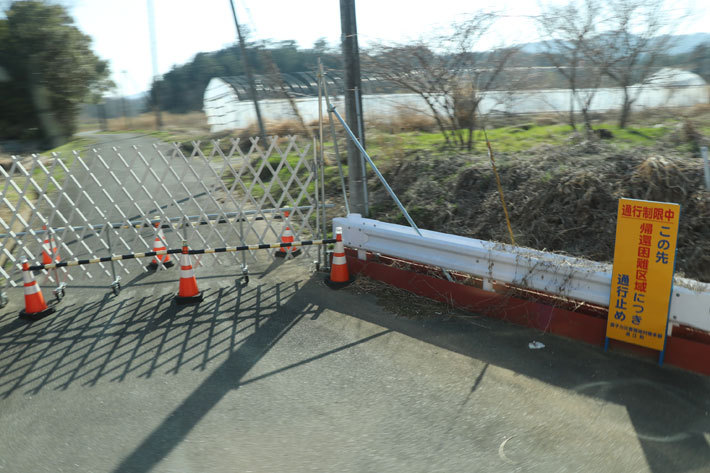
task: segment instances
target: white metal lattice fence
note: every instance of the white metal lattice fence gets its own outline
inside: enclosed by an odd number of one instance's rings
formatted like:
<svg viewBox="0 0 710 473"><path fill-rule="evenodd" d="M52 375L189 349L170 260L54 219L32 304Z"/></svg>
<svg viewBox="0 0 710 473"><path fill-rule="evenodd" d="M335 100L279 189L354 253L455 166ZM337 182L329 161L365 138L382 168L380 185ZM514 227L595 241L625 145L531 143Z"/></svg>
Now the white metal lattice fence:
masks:
<svg viewBox="0 0 710 473"><path fill-rule="evenodd" d="M318 168L314 144L300 142L294 137L272 138L264 149L257 140L201 143L195 142L188 154L177 143L166 149L155 145L145 149L132 146L126 149L75 151L68 155L13 157L9 169L0 168L0 201L5 209L0 215L0 276L7 285L17 285L20 278L18 262L23 257L40 262L45 239L55 245L62 260L92 258L152 250L158 226L163 227L168 247L179 247L186 236L192 248L216 248L228 246L279 242L287 223L296 240L317 237L320 228ZM90 278L114 273L109 263L63 269L62 279L70 282L80 275ZM139 268L145 272L145 260L117 261L116 272L127 274ZM215 258L233 258L244 267L255 257L254 251L209 256ZM303 247L304 253L317 252L316 248Z"/></svg>

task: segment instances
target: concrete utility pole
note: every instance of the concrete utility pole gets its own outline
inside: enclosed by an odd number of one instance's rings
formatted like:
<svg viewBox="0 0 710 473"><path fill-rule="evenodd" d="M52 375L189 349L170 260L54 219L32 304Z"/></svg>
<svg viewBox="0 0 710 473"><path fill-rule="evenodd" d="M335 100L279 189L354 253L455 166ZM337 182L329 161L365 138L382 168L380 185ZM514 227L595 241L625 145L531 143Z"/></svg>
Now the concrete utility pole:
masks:
<svg viewBox="0 0 710 473"><path fill-rule="evenodd" d="M341 22L341 42L344 61L345 91L344 90L346 122L365 148L364 128L362 121L362 115L357 112L362 110L361 94L356 94L356 90L362 91L355 8L355 0L340 0ZM350 193L350 203L352 212L367 216L367 206L365 200L365 189L366 183L362 158L355 144L348 140L347 145L348 175L348 185Z"/></svg>
<svg viewBox="0 0 710 473"><path fill-rule="evenodd" d="M261 114L253 75L249 64L243 36L242 37L240 26L237 19L236 11L233 0L230 0L230 4L237 32L242 61L246 74L257 118L262 145L265 149L268 146L267 143L265 130Z"/></svg>

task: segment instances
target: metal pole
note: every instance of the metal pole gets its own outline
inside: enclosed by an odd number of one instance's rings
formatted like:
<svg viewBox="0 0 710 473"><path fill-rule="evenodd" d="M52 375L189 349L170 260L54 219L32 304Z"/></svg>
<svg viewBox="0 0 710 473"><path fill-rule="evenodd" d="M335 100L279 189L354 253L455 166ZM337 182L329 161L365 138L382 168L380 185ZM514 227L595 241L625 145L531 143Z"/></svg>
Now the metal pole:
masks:
<svg viewBox="0 0 710 473"><path fill-rule="evenodd" d="M246 244L246 239L244 233L244 223L245 217L243 217L243 212L241 212L242 206L240 202L240 214L242 215L239 219L239 235L242 240L242 244ZM242 257L242 273L244 274L248 273L247 254L243 252Z"/></svg>
<svg viewBox="0 0 710 473"><path fill-rule="evenodd" d="M341 26L341 42L344 64L344 77L345 83L344 92L345 108L347 120L350 129L358 130L362 128L358 123L355 89L360 87L360 69L355 7L355 0L340 0ZM358 162L360 157L353 143L348 142L347 147L348 173L348 180L351 203L355 212L365 215L366 211L363 190L363 182L364 178L361 167ZM364 136L361 135L358 141L365 143Z"/></svg>
<svg viewBox="0 0 710 473"><path fill-rule="evenodd" d="M360 157L359 161L362 175L363 195L364 217L369 217L369 200L367 184L367 177L365 159L360 152ZM355 99L357 117L358 133L361 145L365 147L364 141L363 120L361 112L361 100L359 88L355 87Z"/></svg>
<svg viewBox="0 0 710 473"><path fill-rule="evenodd" d="M49 239L48 237L50 248L50 257L52 261L55 261L54 242L54 241L53 237L54 233L50 227L49 229ZM59 269L55 268L55 273L56 285L58 289L60 287L60 283L58 270Z"/></svg>
<svg viewBox="0 0 710 473"><path fill-rule="evenodd" d="M55 267L54 269L56 281L56 287L53 291L55 296L58 301L62 299L64 295L64 289L66 286L66 282L60 282L59 274L59 270ZM54 233L52 229L48 228L49 233L50 255L52 262L56 262L54 251L54 241L53 239Z"/></svg>
<svg viewBox="0 0 710 473"><path fill-rule="evenodd" d="M315 224L316 232L316 237L322 237L322 235L319 235L320 231L320 212L319 208L320 204L319 193L319 186L318 153L317 143L317 139L314 135L312 139L313 143L313 160L314 167L313 169L315 177L314 189L316 208L316 220ZM316 263L319 269L322 263L321 254L319 249L317 252L318 256Z"/></svg>
<svg viewBox="0 0 710 473"><path fill-rule="evenodd" d="M336 116L343 126L350 138L355 144L366 159L381 182L395 202L398 207L410 225L416 232L419 236L423 236L421 232L416 225L385 179L370 157L337 111L334 106L330 106L329 111Z"/></svg>
<svg viewBox="0 0 710 473"><path fill-rule="evenodd" d="M331 133L333 141L340 178L346 212L347 214L351 214L347 195L344 177L337 140L332 114L329 112L329 120ZM322 64L321 67L321 76L323 81L324 93L326 99L326 103L329 111L330 112L332 106L331 106L326 83L322 71ZM351 170L349 166L349 173Z"/></svg>
<svg viewBox="0 0 710 473"><path fill-rule="evenodd" d="M710 164L708 158L708 148L704 146L700 148L704 163L704 171L706 190L710 192Z"/></svg>
<svg viewBox="0 0 710 473"><path fill-rule="evenodd" d="M115 263L112 258L110 262L111 266L111 270L113 278L113 282L110 285L115 295L119 294L121 287L120 283L122 278L116 274ZM107 229L107 242L109 254L110 257L113 258L114 254L113 254L111 241L110 237L110 233L111 229Z"/></svg>
<svg viewBox="0 0 710 473"><path fill-rule="evenodd" d="M262 118L254 80L248 60L245 44L237 18L236 11L233 0L230 0L230 4L237 32L242 61L249 85L250 91L254 105L256 115L259 128L260 136L264 150L268 146L266 138L266 134Z"/></svg>
<svg viewBox="0 0 710 473"><path fill-rule="evenodd" d="M108 248L109 256L113 256L113 254L110 235L110 231L111 230L107 231L107 244ZM115 263L113 260L110 263L112 275L115 282L116 278Z"/></svg>
<svg viewBox="0 0 710 473"><path fill-rule="evenodd" d="M319 170L320 174L321 194L324 206L326 201L325 190L324 167L325 169L324 146L323 113L322 107L323 87L323 81L324 81L322 64L320 58L318 58L318 97L319 131L319 138L320 168ZM327 234L327 217L325 207L322 210L322 219L321 223L322 227L321 232L321 238L325 238ZM323 262L323 268L325 269L329 266L327 256L327 250L326 246L321 247L318 254L322 254Z"/></svg>

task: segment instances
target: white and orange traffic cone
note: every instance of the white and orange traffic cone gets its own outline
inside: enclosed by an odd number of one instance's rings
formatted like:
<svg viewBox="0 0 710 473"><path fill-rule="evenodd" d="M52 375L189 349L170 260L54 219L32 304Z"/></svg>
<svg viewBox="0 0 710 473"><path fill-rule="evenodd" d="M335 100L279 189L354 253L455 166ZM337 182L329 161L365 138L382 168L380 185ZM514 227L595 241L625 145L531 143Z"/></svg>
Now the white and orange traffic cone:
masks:
<svg viewBox="0 0 710 473"><path fill-rule="evenodd" d="M182 252L180 256L180 271L179 290L175 299L177 304L185 304L198 303L203 300L203 293L198 290L197 283L192 266L187 244L183 242Z"/></svg>
<svg viewBox="0 0 710 473"><path fill-rule="evenodd" d="M342 227L336 227L336 241L331 264L331 271L329 276L325 278L325 283L332 289L338 289L346 286L355 280L350 278L342 238Z"/></svg>
<svg viewBox="0 0 710 473"><path fill-rule="evenodd" d="M31 320L37 320L47 316L55 312L55 308L49 308L45 301L39 285L35 279L33 274L29 269L29 265L27 259L23 258L21 262L22 264L24 288L25 300L25 309L19 313L19 317Z"/></svg>
<svg viewBox="0 0 710 473"><path fill-rule="evenodd" d="M284 211L284 228L282 233L281 240L282 244L288 244L294 242L294 236L290 228L289 219L290 211ZM301 249L296 247L288 246L281 246L274 256L281 257L285 257L290 254L293 258L301 254Z"/></svg>
<svg viewBox="0 0 710 473"><path fill-rule="evenodd" d="M58 248L54 239L53 235L47 230L47 226L44 224L42 228L45 232L45 238L43 242L42 248L42 253L41 258L42 264L51 264L54 262L60 262L60 257L58 252Z"/></svg>
<svg viewBox="0 0 710 473"><path fill-rule="evenodd" d="M169 254L159 255L154 256L152 261L149 264L147 268L150 270L156 270L161 264L166 268L171 268L174 264ZM154 241L153 251L163 251L167 249L165 237L159 222L154 225L158 229Z"/></svg>

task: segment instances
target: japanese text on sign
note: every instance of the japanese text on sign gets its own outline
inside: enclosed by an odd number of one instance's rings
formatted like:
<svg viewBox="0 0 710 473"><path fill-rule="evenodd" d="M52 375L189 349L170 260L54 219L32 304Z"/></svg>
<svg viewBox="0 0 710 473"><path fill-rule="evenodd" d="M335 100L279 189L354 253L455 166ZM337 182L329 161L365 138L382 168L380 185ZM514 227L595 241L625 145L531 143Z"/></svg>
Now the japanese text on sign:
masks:
<svg viewBox="0 0 710 473"><path fill-rule="evenodd" d="M607 328L607 337L659 350L664 348L670 294L671 293L680 206L675 204L625 199L621 199L618 208L613 273Z"/></svg>

